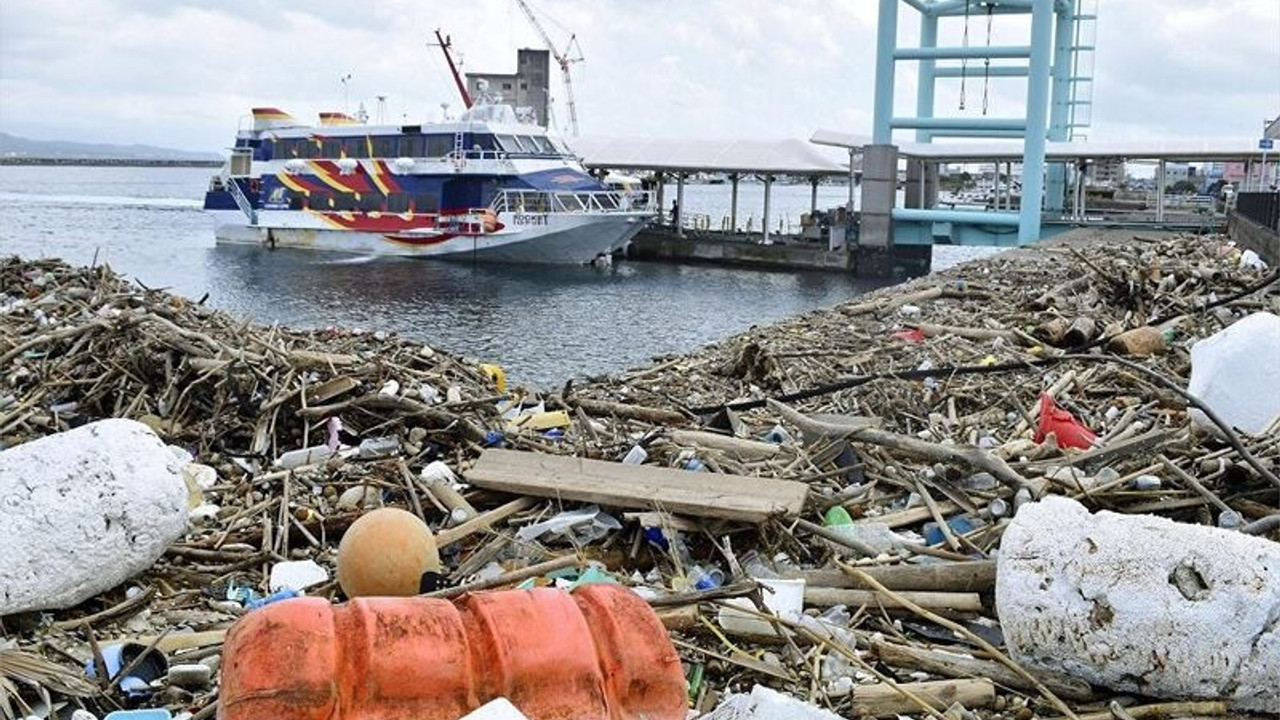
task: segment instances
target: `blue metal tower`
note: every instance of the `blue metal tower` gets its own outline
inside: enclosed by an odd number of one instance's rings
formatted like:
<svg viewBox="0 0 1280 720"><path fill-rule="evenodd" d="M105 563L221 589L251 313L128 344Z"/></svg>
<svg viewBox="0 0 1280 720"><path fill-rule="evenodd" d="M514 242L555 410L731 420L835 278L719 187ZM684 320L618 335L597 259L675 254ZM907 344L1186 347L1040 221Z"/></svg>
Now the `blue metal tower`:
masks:
<svg viewBox="0 0 1280 720"><path fill-rule="evenodd" d="M1069 140L1087 123L1092 64L1080 61L1086 52L1091 60L1094 13L1078 13L1078 5L1097 0L879 0L873 144L865 149L863 205L864 228L873 247L884 231L883 246L891 248L893 220L1016 227L1019 245L1040 239L1041 208L1062 209L1066 167L1050 168L1046 203L1045 140ZM896 186L897 148L893 144L893 130L914 128L917 142L930 142L936 137L1016 138L1024 140L1021 205L1018 213L944 210L927 207L895 208L893 190ZM939 78L973 77L979 74L962 66L939 66L939 60L984 61L983 77L1026 77L1027 87L1024 115L1015 117L935 117L935 84ZM938 46L939 21L947 18L1017 14L1030 14L1030 39L1027 45ZM894 117L894 73L898 62L918 62L919 78L914 117ZM898 10L902 2L920 14L920 46L902 48L897 45ZM1025 64L990 66L990 60L1026 60Z"/></svg>

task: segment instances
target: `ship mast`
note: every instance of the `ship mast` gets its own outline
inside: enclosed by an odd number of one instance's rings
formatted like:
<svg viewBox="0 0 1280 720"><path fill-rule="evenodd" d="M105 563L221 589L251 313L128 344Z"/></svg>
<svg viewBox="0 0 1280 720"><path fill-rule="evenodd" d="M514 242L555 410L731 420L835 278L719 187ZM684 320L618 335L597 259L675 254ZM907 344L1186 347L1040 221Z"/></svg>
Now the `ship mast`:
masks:
<svg viewBox="0 0 1280 720"><path fill-rule="evenodd" d="M441 49L462 99L466 108L471 108L473 104L473 100L468 92L450 52L451 44L450 38L441 36L440 29L434 31L437 40L437 44Z"/></svg>

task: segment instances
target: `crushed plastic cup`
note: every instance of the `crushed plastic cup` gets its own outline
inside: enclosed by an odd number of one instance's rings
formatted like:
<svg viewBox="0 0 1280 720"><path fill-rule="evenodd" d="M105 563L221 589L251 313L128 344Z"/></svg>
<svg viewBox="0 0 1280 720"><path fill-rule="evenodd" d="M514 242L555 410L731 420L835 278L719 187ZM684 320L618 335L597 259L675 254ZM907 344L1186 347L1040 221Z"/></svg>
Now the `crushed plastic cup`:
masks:
<svg viewBox="0 0 1280 720"><path fill-rule="evenodd" d="M1038 443L1044 442L1049 434L1054 433L1059 447L1070 447L1085 450L1090 449L1097 440L1096 435L1088 428L1077 420L1070 412L1060 408L1049 394L1042 392L1040 398L1040 418L1033 440Z"/></svg>
<svg viewBox="0 0 1280 720"><path fill-rule="evenodd" d="M127 666L134 664L128 675L122 678L118 684L119 688L127 695L134 696L147 694L153 691L149 683L166 676L169 666L168 660L163 653L154 649L148 650L147 646L137 643L126 642L106 645L100 649L107 677L113 679ZM90 658L85 665L86 676L91 679L97 679L97 671L94 658ZM144 658L135 664L135 660L140 657Z"/></svg>
<svg viewBox="0 0 1280 720"><path fill-rule="evenodd" d="M499 448L503 446L505 438L501 432L495 430L491 430L486 433L484 443L484 447Z"/></svg>
<svg viewBox="0 0 1280 720"><path fill-rule="evenodd" d="M897 331L890 335L891 339L899 340L911 343L920 343L924 341L925 337L922 331L914 328Z"/></svg>

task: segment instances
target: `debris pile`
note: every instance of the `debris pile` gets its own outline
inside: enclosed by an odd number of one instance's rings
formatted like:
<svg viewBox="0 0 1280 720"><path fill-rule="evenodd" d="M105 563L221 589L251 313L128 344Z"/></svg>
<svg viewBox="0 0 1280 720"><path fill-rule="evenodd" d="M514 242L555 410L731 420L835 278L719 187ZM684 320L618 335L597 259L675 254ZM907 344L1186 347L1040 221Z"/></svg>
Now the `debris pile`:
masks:
<svg viewBox="0 0 1280 720"><path fill-rule="evenodd" d="M71 718L73 712L158 708L203 719L217 713L224 637L236 620L300 595L340 602L357 585L450 600L488 589L619 584L639 594L662 622L683 664L690 710L716 717L894 716L964 718L1099 717L1280 712L1274 687L1237 673L1271 673L1278 650L1276 540L1280 535L1280 394L1251 390L1280 364L1280 342L1270 334L1280 310L1280 275L1249 261L1219 237L1139 237L1116 231L1058 241L972 263L610 377L581 379L549 392L507 386L503 372L384 332L265 328L177 297L129 284L105 268L71 268L54 261L0 260L0 444L0 465L30 442L92 431L106 418L128 418L150 428L181 480L187 528L147 570L67 603L29 601L31 576L0 567L0 717ZM1248 648L1254 655L1180 685L1176 653L1125 671L1086 666L1139 655L1167 620L1144 603L1141 584L1170 569L1159 596L1180 627L1200 627L1235 604L1257 621L1214 647ZM141 513L146 498L105 493L56 511L90 518ZM63 530L30 562L64 575L57 553L84 553L103 540L91 532ZM1186 539L1153 549L1098 528L1122 519ZM1126 590L1089 562L1093 556L1148 569ZM67 455L58 471L106 489L95 469ZM1028 578L1040 542L1053 550L1042 588ZM1062 623L1097 642L1045 637L1043 623ZM30 512L32 493L8 493L4 515ZM1234 557L1238 578L1219 568ZM370 512L395 507L391 520Z"/></svg>

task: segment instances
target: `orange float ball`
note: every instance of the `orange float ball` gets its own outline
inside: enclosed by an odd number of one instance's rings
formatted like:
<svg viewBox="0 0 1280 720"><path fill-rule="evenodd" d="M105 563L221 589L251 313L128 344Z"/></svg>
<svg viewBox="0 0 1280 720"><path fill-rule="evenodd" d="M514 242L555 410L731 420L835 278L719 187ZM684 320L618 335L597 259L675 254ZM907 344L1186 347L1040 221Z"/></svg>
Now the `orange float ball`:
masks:
<svg viewBox="0 0 1280 720"><path fill-rule="evenodd" d="M422 575L428 571L439 572L441 565L435 538L426 524L418 517L404 510L393 508L381 508L363 515L350 526L339 545L337 561L337 574L339 583L348 598L371 596L410 596L418 594Z"/></svg>

